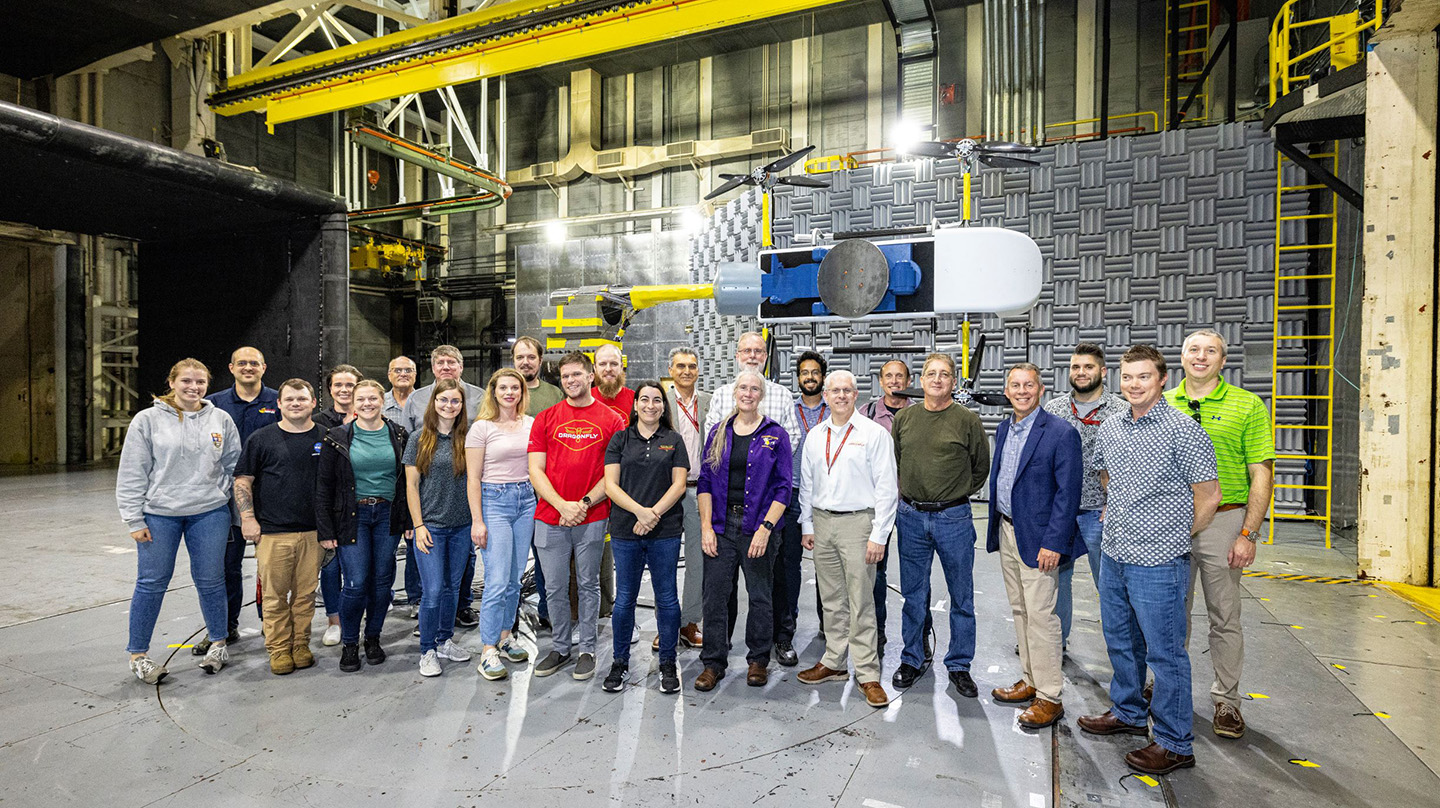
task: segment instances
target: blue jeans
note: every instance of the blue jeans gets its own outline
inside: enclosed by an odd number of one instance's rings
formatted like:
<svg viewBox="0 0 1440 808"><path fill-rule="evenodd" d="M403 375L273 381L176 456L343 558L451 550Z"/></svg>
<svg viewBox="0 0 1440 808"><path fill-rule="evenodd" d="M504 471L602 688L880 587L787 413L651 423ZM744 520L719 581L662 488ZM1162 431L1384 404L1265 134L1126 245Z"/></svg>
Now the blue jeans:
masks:
<svg viewBox="0 0 1440 808"><path fill-rule="evenodd" d="M229 504L194 516L174 517L145 514L144 518L151 534L151 542L136 542L138 561L137 578L130 607L128 653L147 653L166 591L173 574L179 547L183 536L189 554L191 577L197 592L209 639L213 642L224 641L228 634L227 597L224 576L224 558L231 525Z"/></svg>
<svg viewBox="0 0 1440 808"><path fill-rule="evenodd" d="M974 549L977 538L973 523L971 506L968 502L937 512L921 512L902 501L898 506L899 555L901 586L904 603L902 614L903 663L920 669L924 663L925 627L930 608L932 561L938 555L950 597L949 618L950 638L944 663L948 671L968 671L974 656L976 641L973 578Z"/></svg>
<svg viewBox="0 0 1440 808"><path fill-rule="evenodd" d="M339 545L339 560L343 575L340 615L341 619L341 639L343 644L358 644L361 618L366 615L365 634L367 638L378 639L392 598L391 590L396 572L396 551L400 536L390 534L390 502L382 502L372 505L358 504L355 519L357 535L355 543Z"/></svg>
<svg viewBox="0 0 1440 808"><path fill-rule="evenodd" d="M1190 560L1187 554L1155 567L1121 563L1103 555L1100 592L1102 627L1113 672L1110 688L1113 715L1129 725L1146 725L1147 707L1142 695L1146 666L1155 672L1154 691L1147 713L1154 719L1153 739L1168 751L1184 755L1192 754L1192 722L1191 665L1185 645L1187 622L1186 605Z"/></svg>
<svg viewBox="0 0 1440 808"><path fill-rule="evenodd" d="M677 585L677 571L682 540L680 536L666 538L612 538L611 545L615 566L616 595L612 613L613 657L616 662L628 663L633 632L636 603L645 567L649 566L655 601L659 638L659 657L662 662L674 662L680 621L680 610Z"/></svg>
<svg viewBox="0 0 1440 808"><path fill-rule="evenodd" d="M423 591L419 615L420 646L422 654L435 648L453 636L460 583L467 559L473 555L469 524L458 527L427 526L432 542L429 553L416 549L414 559L422 580Z"/></svg>
<svg viewBox="0 0 1440 808"><path fill-rule="evenodd" d="M512 626L519 604L521 581L530 553L535 523L536 496L530 483L522 481L511 483L482 483L482 517L488 533L485 547L481 549L485 585L480 606L480 639L484 646L498 645L502 633Z"/></svg>
<svg viewBox="0 0 1440 808"><path fill-rule="evenodd" d="M800 511L798 505L786 510L784 523L779 536L772 536L772 543L778 544L773 571L772 596L772 630L773 640L776 644L793 642L798 619L798 602L803 579L801 569L802 557Z"/></svg>
<svg viewBox="0 0 1440 808"><path fill-rule="evenodd" d="M412 605L421 603L423 596L423 586L418 564L414 563L416 552L413 539L405 539L407 548L406 565L403 578L407 602Z"/></svg>
<svg viewBox="0 0 1440 808"><path fill-rule="evenodd" d="M338 557L320 569L320 585L325 611L328 618L338 615L340 610L342 586L341 563Z"/></svg>
<svg viewBox="0 0 1440 808"><path fill-rule="evenodd" d="M1086 553L1094 581L1098 591L1101 566L1101 540L1103 526L1099 518L1101 510L1080 511L1077 517L1077 523L1080 534L1086 546ZM1079 558L1072 558L1059 568L1056 610L1061 620L1063 641L1067 641L1071 630L1073 601L1072 590L1072 580L1075 564Z"/></svg>

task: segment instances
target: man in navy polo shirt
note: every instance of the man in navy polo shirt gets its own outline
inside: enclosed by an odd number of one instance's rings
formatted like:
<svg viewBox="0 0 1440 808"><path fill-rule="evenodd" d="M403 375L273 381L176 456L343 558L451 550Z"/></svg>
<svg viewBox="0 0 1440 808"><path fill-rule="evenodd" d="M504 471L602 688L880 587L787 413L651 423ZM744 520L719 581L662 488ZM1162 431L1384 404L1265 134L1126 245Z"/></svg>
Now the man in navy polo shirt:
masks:
<svg viewBox="0 0 1440 808"><path fill-rule="evenodd" d="M261 427L281 421L277 390L262 385L266 365L264 356L256 347L238 347L232 354L228 367L235 385L208 395L207 399L232 417L240 436L242 449L252 433ZM243 598L242 587L242 565L246 545L239 524L233 525L226 548L224 568L227 595L229 642L238 642L238 625ZM192 648L192 653L204 655L210 643L201 641ZM258 595L256 601L257 615L260 608Z"/></svg>

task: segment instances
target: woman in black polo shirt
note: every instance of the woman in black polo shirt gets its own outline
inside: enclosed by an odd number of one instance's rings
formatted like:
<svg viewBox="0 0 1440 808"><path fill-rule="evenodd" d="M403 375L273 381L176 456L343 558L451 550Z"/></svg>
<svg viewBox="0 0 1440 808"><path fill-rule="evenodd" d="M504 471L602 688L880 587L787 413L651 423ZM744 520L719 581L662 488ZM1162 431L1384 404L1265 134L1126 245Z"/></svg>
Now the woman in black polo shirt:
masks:
<svg viewBox="0 0 1440 808"><path fill-rule="evenodd" d="M658 625L661 679L660 691L667 694L679 692L676 651L680 617L676 575L683 531L683 499L690 462L681 436L671 427L663 391L658 381L648 380L637 385L634 410L630 415L628 428L611 439L605 455L606 494L613 503L608 522L615 565L616 594L612 615L614 647L612 668L602 687L610 693L622 689L627 672L637 597L645 567L650 569Z"/></svg>

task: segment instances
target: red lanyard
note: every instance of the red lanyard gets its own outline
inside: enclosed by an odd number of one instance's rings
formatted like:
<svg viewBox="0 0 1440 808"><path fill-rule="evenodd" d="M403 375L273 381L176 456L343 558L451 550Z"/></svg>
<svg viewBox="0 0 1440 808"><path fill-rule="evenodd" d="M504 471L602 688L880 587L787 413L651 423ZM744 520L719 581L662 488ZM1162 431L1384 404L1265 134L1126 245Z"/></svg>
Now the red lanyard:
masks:
<svg viewBox="0 0 1440 808"><path fill-rule="evenodd" d="M698 393L692 400L692 409L687 409L685 404L677 396L676 401L681 411L696 430L699 431L698 414Z"/></svg>
<svg viewBox="0 0 1440 808"><path fill-rule="evenodd" d="M840 446L832 458L830 452L833 433L833 429L827 429L826 448L827 475L832 470L835 462L837 462L846 445L848 439L854 428L853 424L848 426L842 440Z"/></svg>
<svg viewBox="0 0 1440 808"><path fill-rule="evenodd" d="M1095 416L1101 405L1099 405L1087 415L1081 416L1078 412L1073 399L1070 402L1073 415L1083 424L1093 426L1099 425L1104 422Z"/></svg>
<svg viewBox="0 0 1440 808"><path fill-rule="evenodd" d="M807 434L813 428L805 414L805 409L802 404L797 402L796 407L798 415L804 426L804 430ZM822 423L828 416L827 409L829 405L822 403L819 416L815 425Z"/></svg>

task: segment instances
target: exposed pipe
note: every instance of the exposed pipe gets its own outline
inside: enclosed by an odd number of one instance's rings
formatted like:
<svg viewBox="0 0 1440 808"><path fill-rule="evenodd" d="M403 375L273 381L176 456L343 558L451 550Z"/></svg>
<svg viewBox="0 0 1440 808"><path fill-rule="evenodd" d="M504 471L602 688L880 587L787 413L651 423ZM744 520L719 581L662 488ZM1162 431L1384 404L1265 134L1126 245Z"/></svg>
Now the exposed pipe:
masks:
<svg viewBox="0 0 1440 808"><path fill-rule="evenodd" d="M1022 131L1026 134L1023 138L1017 135L1016 142L1034 142L1033 113L1034 73L1032 69L1033 61L1033 32L1030 0L1017 0L1021 15L1021 29L1020 33L1023 42L1021 52L1023 68L1020 92L1020 100L1024 124Z"/></svg>
<svg viewBox="0 0 1440 808"><path fill-rule="evenodd" d="M1045 121L1046 77L1045 48L1045 38L1046 20L1044 0L1037 0L1037 27L1036 92L1035 114L1033 123L1035 135L1033 142L1037 145L1044 144Z"/></svg>

